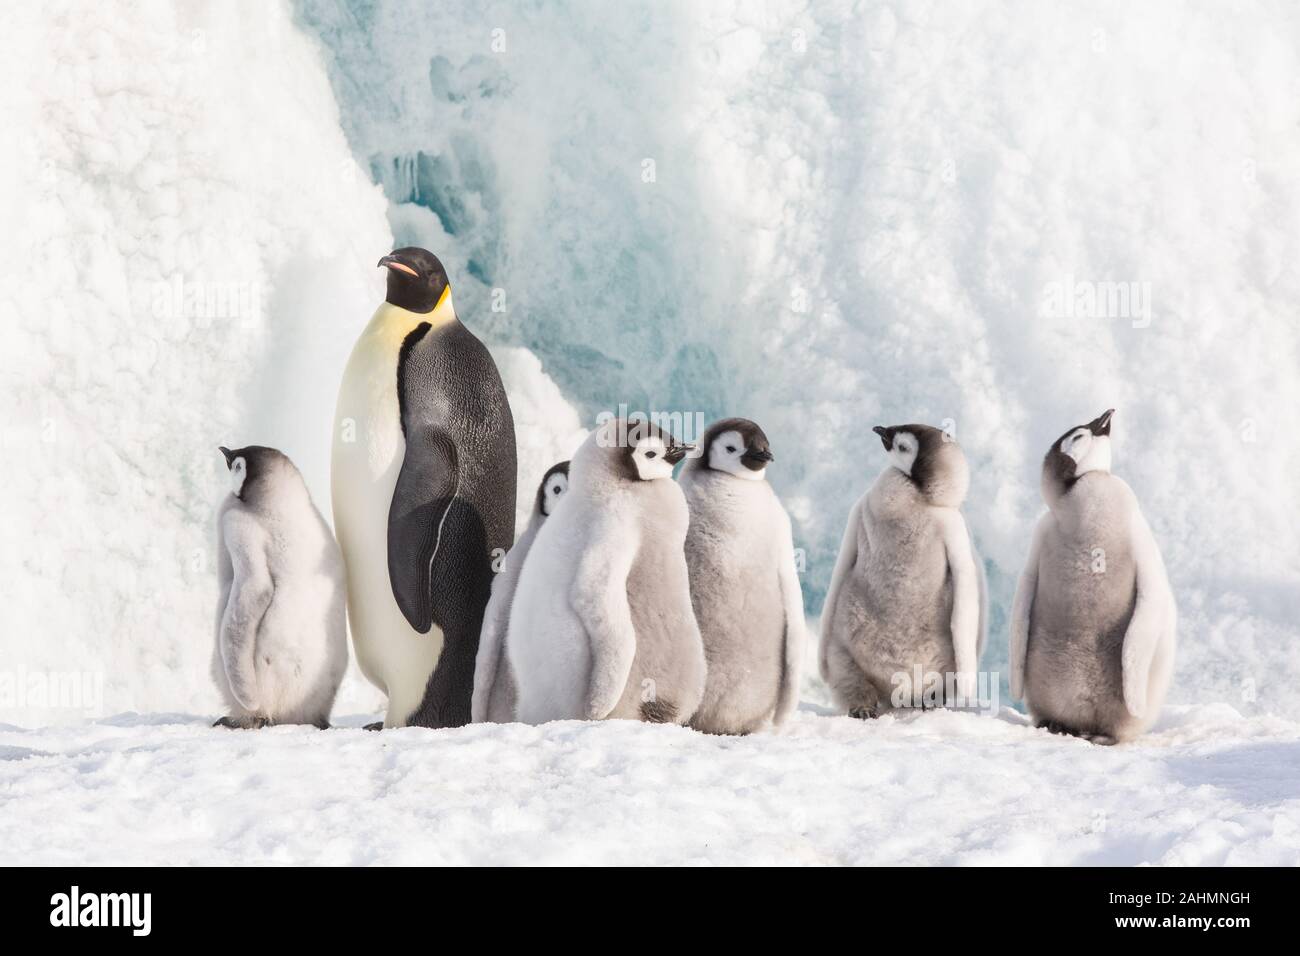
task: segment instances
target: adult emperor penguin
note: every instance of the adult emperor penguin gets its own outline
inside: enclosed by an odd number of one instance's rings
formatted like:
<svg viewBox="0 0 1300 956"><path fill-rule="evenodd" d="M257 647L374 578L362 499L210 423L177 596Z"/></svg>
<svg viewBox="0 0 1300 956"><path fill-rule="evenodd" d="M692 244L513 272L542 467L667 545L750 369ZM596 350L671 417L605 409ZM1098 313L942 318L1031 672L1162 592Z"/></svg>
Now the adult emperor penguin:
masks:
<svg viewBox="0 0 1300 956"><path fill-rule="evenodd" d="M986 599L983 570L961 511L969 483L968 466L959 445L941 430L925 425L876 426L890 463L851 511L823 612L820 669L838 704L855 717L870 718L892 708L974 702L977 664L985 641Z"/></svg>
<svg viewBox="0 0 1300 956"><path fill-rule="evenodd" d="M505 652L510 613L521 570L538 531L568 487L569 461L563 461L552 466L545 474L538 488L529 524L506 556L492 583L491 597L486 608L475 668L472 717L475 722L509 722L513 720L517 693Z"/></svg>
<svg viewBox="0 0 1300 956"><path fill-rule="evenodd" d="M503 555L513 540L516 479L516 450L512 415L499 373L486 347L458 320L445 268L430 251L401 247L378 261L387 271L387 295L357 341L344 373L337 405L332 460L332 493L336 530L347 568L349 616L357 659L363 673L389 696L384 726L456 727L470 721L474 665L484 609L490 594L493 557Z"/></svg>
<svg viewBox="0 0 1300 956"><path fill-rule="evenodd" d="M281 723L303 723L326 727L337 690L347 665L344 566L333 536L310 497L300 473L288 457L272 447L250 446L233 450L221 447L230 474L231 490L218 510L218 576L220 588L212 675L230 712L214 725L245 729Z"/></svg>
<svg viewBox="0 0 1300 956"><path fill-rule="evenodd" d="M1109 743L1132 739L1153 724L1163 703L1172 672L1175 649L1176 607L1159 549L1130 487L1110 472L1112 408L1089 423L1071 428L1051 446L1042 465L1041 490L1049 510L1039 520L1013 603L1010 651L1010 687L1013 697L1024 700L1038 727Z"/></svg>
<svg viewBox="0 0 1300 956"><path fill-rule="evenodd" d="M701 439L702 454L685 462L679 480L689 507L690 519L685 548L693 606L703 641L707 668L704 696L690 723L697 730L720 734L748 734L769 724L780 725L797 706L805 632L804 608L795 563L790 520L764 475L773 457L767 437L754 421L731 417L712 424Z"/></svg>
<svg viewBox="0 0 1300 956"><path fill-rule="evenodd" d="M517 720L534 724L552 720L624 718L679 724L690 720L704 692L705 658L691 603L684 547L689 515L682 490L672 479L673 468L691 449L648 421L609 418L600 424L579 449L571 464L569 488L538 533L522 570L511 613L507 652L518 690Z"/></svg>

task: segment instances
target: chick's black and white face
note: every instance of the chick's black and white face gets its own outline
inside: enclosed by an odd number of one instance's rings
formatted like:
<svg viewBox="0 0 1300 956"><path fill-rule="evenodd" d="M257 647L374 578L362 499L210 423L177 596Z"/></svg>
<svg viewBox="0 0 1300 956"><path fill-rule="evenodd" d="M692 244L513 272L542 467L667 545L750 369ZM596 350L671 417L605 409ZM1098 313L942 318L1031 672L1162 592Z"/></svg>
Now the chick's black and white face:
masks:
<svg viewBox="0 0 1300 956"><path fill-rule="evenodd" d="M251 445L232 450L223 446L219 448L225 459L228 469L231 494L246 502L259 500L271 487L279 487L287 474L296 472L291 462L277 449Z"/></svg>
<svg viewBox="0 0 1300 956"><path fill-rule="evenodd" d="M568 475L558 471L549 475L544 482L542 489L541 502L541 511L544 516L549 516L553 511L560 498L568 489Z"/></svg>
<svg viewBox="0 0 1300 956"><path fill-rule="evenodd" d="M740 429L729 429L720 433L710 442L708 464L710 469L727 473L746 480L763 480L767 463L773 459L765 439L758 435L746 436Z"/></svg>
<svg viewBox="0 0 1300 956"><path fill-rule="evenodd" d="M918 436L912 432L903 430L895 432L892 436L892 440L887 452L891 464L908 476L912 476L914 466L918 455L920 443Z"/></svg>
<svg viewBox="0 0 1300 956"><path fill-rule="evenodd" d="M240 497L247 478L247 460L240 455L232 460L229 467L230 489L233 495Z"/></svg>
<svg viewBox="0 0 1300 956"><path fill-rule="evenodd" d="M241 500L248 482L250 467L247 449L243 448L232 450L221 445L218 450L223 454L228 470L230 493Z"/></svg>
<svg viewBox="0 0 1300 956"><path fill-rule="evenodd" d="M601 461L599 470L609 472L619 480L636 483L667 478L671 480L674 468L695 446L680 442L668 431L646 420L610 418L601 422L580 451L579 458L588 455Z"/></svg>
<svg viewBox="0 0 1300 956"><path fill-rule="evenodd" d="M1092 471L1110 472L1111 467L1111 450L1109 434L1096 435L1086 426L1081 426L1068 433L1058 444L1058 451L1075 462L1075 478Z"/></svg>
<svg viewBox="0 0 1300 956"><path fill-rule="evenodd" d="M1093 421L1070 429L1051 445L1043 461L1043 483L1044 495L1049 504L1070 488L1074 482L1089 472L1109 473L1111 466L1111 445L1110 441L1111 421L1115 409L1109 409Z"/></svg>
<svg viewBox="0 0 1300 956"><path fill-rule="evenodd" d="M675 461L680 460L680 456L674 458L669 446L658 434L641 437L627 449L637 476L640 480L647 481L662 478L671 478Z"/></svg>

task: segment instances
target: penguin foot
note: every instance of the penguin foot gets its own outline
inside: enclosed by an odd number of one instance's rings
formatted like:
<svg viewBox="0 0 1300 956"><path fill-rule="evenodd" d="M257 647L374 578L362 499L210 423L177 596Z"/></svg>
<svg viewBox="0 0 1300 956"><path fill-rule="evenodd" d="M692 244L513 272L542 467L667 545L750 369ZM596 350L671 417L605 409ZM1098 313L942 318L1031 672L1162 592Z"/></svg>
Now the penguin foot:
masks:
<svg viewBox="0 0 1300 956"><path fill-rule="evenodd" d="M1037 723L1037 728L1046 730L1052 734L1068 736L1086 736L1079 731L1059 721L1053 720L1045 720Z"/></svg>
<svg viewBox="0 0 1300 956"><path fill-rule="evenodd" d="M1118 743L1117 738L1106 734L1092 733L1079 735L1094 745L1103 746L1112 746Z"/></svg>
<svg viewBox="0 0 1300 956"><path fill-rule="evenodd" d="M269 718L262 716L241 717L223 716L212 724L212 727L224 727L229 729L246 730L262 729L271 726L271 722Z"/></svg>
<svg viewBox="0 0 1300 956"><path fill-rule="evenodd" d="M377 721L363 726L363 730L368 731L380 731L384 729L384 721Z"/></svg>
<svg viewBox="0 0 1300 956"><path fill-rule="evenodd" d="M877 709L868 707L856 707L849 710L848 715L852 718L862 720L874 719L878 716Z"/></svg>

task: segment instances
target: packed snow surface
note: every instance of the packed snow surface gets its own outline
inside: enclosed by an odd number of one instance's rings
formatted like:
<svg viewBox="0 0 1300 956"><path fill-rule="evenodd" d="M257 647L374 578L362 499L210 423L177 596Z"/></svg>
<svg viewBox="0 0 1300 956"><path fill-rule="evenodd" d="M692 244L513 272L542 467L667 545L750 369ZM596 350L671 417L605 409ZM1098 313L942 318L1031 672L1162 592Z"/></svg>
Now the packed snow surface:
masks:
<svg viewBox="0 0 1300 956"><path fill-rule="evenodd" d="M1300 727L1279 717L1245 717L1223 707L1172 709L1155 732L1132 744L1107 748L1033 729L1013 710L997 718L940 711L865 722L802 711L780 731L742 738L706 736L684 728L628 722L479 725L439 732L413 728L372 734L355 725L323 731L295 726L245 732L208 728L208 717L129 714L76 727L30 731L0 727L0 863L49 864L1183 864L1300 864Z"/></svg>

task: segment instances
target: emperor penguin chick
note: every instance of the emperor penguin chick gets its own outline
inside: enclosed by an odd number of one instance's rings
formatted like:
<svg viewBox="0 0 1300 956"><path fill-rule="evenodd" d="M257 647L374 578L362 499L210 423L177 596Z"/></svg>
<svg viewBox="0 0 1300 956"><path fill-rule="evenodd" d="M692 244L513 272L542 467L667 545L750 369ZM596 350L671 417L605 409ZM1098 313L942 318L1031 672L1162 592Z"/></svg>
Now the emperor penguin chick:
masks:
<svg viewBox="0 0 1300 956"><path fill-rule="evenodd" d="M704 696L690 723L697 730L720 734L748 734L769 724L780 725L797 707L805 628L802 594L795 566L790 520L764 475L773 458L767 437L757 423L735 417L711 424L701 442L703 454L686 462L679 480L689 506L690 520L685 547L693 605L703 642L707 667Z"/></svg>
<svg viewBox="0 0 1300 956"><path fill-rule="evenodd" d="M325 728L347 663L344 565L332 533L313 503L300 473L288 457L272 447L250 446L234 450L221 447L231 476L231 492L220 506L217 518L220 597L212 673L230 712L213 726L254 728L283 723L306 723Z"/></svg>
<svg viewBox="0 0 1300 956"><path fill-rule="evenodd" d="M1010 687L1013 698L1023 699L1037 726L1106 743L1129 740L1149 728L1160 711L1171 678L1175 650L1176 606L1159 549L1130 487L1111 473L1111 409L1089 423L1071 428L1052 445L1043 461L1041 489L1049 510L1039 521L1013 603L1010 649Z"/></svg>
<svg viewBox="0 0 1300 956"><path fill-rule="evenodd" d="M983 571L960 508L970 483L967 463L959 445L941 430L921 424L876 428L891 462L851 511L823 612L820 669L838 704L855 717L873 717L892 708L974 702L977 665L985 641L986 599Z"/></svg>
<svg viewBox="0 0 1300 956"><path fill-rule="evenodd" d="M689 514L681 488L672 479L673 468L692 447L678 443L672 435L643 420L607 419L588 437L571 462L569 487L537 534L522 570L511 612L507 653L518 690L517 720L532 724L564 719L638 719L649 722L686 723L693 715L704 691L705 657L691 603L684 547Z"/></svg>
<svg viewBox="0 0 1300 956"><path fill-rule="evenodd" d="M568 487L569 461L563 461L552 466L545 474L538 488L529 524L507 555L493 582L477 652L472 709L472 721L502 723L514 720L517 692L505 651L510 614L521 571L537 533Z"/></svg>

